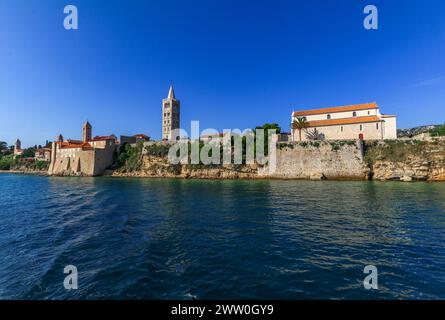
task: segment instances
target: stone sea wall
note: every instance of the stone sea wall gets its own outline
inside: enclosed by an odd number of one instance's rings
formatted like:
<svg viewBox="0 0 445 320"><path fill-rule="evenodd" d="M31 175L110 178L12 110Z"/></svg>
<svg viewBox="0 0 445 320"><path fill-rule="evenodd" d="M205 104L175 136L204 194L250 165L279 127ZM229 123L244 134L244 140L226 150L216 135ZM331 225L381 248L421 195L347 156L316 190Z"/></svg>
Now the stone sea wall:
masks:
<svg viewBox="0 0 445 320"><path fill-rule="evenodd" d="M334 180L366 180L369 174L369 169L364 162L360 142L355 141L321 142L314 141L295 144L284 144L278 146L277 153L277 161L276 170L270 173L270 177L274 178L289 179L300 179L321 180L325 179Z"/></svg>
<svg viewBox="0 0 445 320"><path fill-rule="evenodd" d="M137 165L125 166L115 170L106 171L106 175L118 176L176 178L226 179L262 179L266 178L289 179L305 179L320 180L324 179L339 180L366 180L369 174L369 169L363 160L363 155L359 144L355 141L345 141L343 142L304 142L296 144L279 144L277 148L276 170L271 170L269 166L254 165L214 165L210 166L198 165L170 165L165 154L155 156L145 153L141 154L141 159Z"/></svg>
<svg viewBox="0 0 445 320"><path fill-rule="evenodd" d="M278 144L277 149L276 168L272 171L269 166L253 165L215 165L211 166L197 165L170 165L165 155L152 155L145 153L141 154L137 169L129 170L125 167L107 171L106 175L119 176L175 178L216 179L295 179L318 180L365 180L369 179L378 180L405 181L445 181L445 141L387 140L389 141L375 141L362 144L357 141L303 142L291 144Z"/></svg>
<svg viewBox="0 0 445 320"><path fill-rule="evenodd" d="M132 152L127 160L122 163L114 163L112 167L105 171L105 175L120 177L190 178L195 179L298 179L317 180L364 180L368 179L394 181L445 181L445 141L390 140L392 141L368 141L363 145L356 141L318 142L305 142L290 144L278 144L277 149L276 168L272 171L269 166L253 165L171 165L168 161L166 154L170 146L163 143L153 143L149 152L142 148L138 151ZM45 168L41 172L35 168L21 168L15 168L14 172L29 173L45 173ZM65 175L77 175L68 173Z"/></svg>

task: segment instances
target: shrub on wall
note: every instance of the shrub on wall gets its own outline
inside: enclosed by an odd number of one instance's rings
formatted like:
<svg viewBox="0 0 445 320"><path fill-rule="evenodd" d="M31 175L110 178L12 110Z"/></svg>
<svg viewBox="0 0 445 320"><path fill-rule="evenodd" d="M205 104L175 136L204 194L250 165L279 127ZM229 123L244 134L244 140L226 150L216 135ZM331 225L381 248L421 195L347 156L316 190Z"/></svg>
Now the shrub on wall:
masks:
<svg viewBox="0 0 445 320"><path fill-rule="evenodd" d="M143 146L143 142L138 142L138 144L134 147L126 143L122 148L119 156L117 162L119 167L123 167L127 171L132 171L139 170L141 166L141 159Z"/></svg>
<svg viewBox="0 0 445 320"><path fill-rule="evenodd" d="M10 170L14 162L13 156L11 155L7 155L9 156L4 156L0 158L0 170Z"/></svg>
<svg viewBox="0 0 445 320"><path fill-rule="evenodd" d="M170 146L169 145L161 144L153 144L145 147L145 152L146 150L147 155L159 157L167 157L168 155Z"/></svg>

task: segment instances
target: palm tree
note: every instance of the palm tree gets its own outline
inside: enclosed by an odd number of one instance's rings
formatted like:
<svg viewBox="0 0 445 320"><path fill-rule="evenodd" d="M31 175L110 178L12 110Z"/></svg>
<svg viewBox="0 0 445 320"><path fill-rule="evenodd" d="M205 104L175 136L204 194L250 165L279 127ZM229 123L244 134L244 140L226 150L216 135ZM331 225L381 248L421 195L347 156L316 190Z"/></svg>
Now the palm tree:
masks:
<svg viewBox="0 0 445 320"><path fill-rule="evenodd" d="M293 130L297 129L299 132L299 140L302 141L302 136L301 134L302 130L306 129L309 125L305 117L298 117L296 120L295 119L291 125Z"/></svg>
<svg viewBox="0 0 445 320"><path fill-rule="evenodd" d="M320 140L324 140L325 138L324 134L320 133L315 127L312 131L310 130L308 130L306 134L306 138L309 140L315 141Z"/></svg>

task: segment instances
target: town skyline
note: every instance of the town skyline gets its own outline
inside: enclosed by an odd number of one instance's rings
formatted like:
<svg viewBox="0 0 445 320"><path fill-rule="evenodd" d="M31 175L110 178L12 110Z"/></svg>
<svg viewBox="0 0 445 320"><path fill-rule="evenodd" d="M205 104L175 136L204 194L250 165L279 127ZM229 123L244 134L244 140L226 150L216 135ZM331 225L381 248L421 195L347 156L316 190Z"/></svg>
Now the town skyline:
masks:
<svg viewBox="0 0 445 320"><path fill-rule="evenodd" d="M445 118L445 63L440 54L445 47L443 40L445 12L441 9L442 1L431 1L420 9L415 1L396 1L389 3L375 1L380 13L379 30L367 31L362 27L364 2L354 1L338 4L322 2L308 4L283 1L278 7L265 2L254 6L232 2L218 3L202 2L191 5L178 2L128 4L121 1L110 1L105 14L99 4L76 1L79 11L79 30L69 31L63 29L63 6L52 3L37 4L18 1L6 6L0 3L0 11L5 14L0 32L1 43L0 110L4 116L0 130L0 139L12 145L18 137L25 147L42 144L62 133L67 138L80 138L79 125L87 120L94 124L96 133L123 135L145 133L160 141L162 132L162 99L166 97L172 79L181 105L181 123L189 133L191 120L200 120L202 128L250 128L266 123L277 122L285 132L289 130L291 111L371 102L376 101L388 114L398 114L398 128L442 123ZM171 20L167 25L163 23L163 12L169 12ZM415 26L406 25L407 20L415 20ZM26 25L29 20L35 21L32 26Z"/></svg>

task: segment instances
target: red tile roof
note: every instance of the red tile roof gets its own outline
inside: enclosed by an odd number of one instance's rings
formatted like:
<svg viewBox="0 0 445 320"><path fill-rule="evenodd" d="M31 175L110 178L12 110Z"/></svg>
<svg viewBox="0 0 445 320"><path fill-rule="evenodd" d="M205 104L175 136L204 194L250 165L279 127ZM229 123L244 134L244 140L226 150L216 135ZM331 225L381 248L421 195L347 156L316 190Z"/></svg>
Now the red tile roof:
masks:
<svg viewBox="0 0 445 320"><path fill-rule="evenodd" d="M363 117L344 118L340 119L332 119L326 120L312 121L308 122L310 128L311 127L319 127L326 126L339 125L356 124L363 123L376 122L380 122L384 121L382 120L377 116L365 116Z"/></svg>
<svg viewBox="0 0 445 320"><path fill-rule="evenodd" d="M150 137L144 134L137 134L132 136L135 138L149 139Z"/></svg>
<svg viewBox="0 0 445 320"><path fill-rule="evenodd" d="M297 111L293 113L293 117L298 117L312 115L341 112L354 111L364 110L369 109L378 109L378 107L377 103L373 102L371 103L361 104L344 106L340 106L327 108L315 109L311 110Z"/></svg>
<svg viewBox="0 0 445 320"><path fill-rule="evenodd" d="M83 150L89 150L93 149L91 145L88 143L81 143L63 142L57 142L57 145L58 143L60 149L69 149L80 148Z"/></svg>
<svg viewBox="0 0 445 320"><path fill-rule="evenodd" d="M115 140L115 141L117 140L116 136L112 135L108 136L96 136L91 140L94 141L100 141Z"/></svg>

